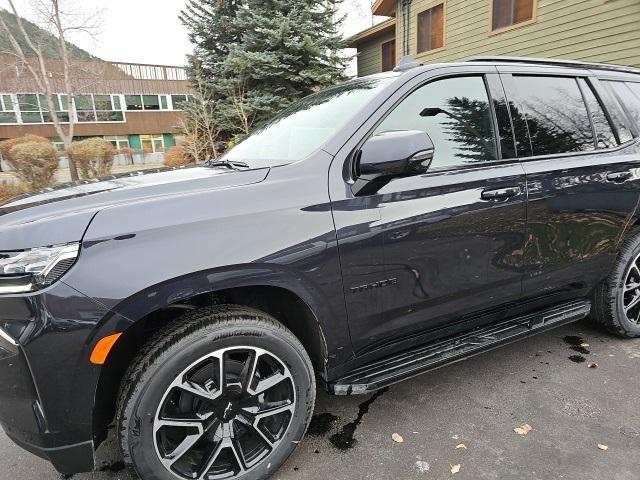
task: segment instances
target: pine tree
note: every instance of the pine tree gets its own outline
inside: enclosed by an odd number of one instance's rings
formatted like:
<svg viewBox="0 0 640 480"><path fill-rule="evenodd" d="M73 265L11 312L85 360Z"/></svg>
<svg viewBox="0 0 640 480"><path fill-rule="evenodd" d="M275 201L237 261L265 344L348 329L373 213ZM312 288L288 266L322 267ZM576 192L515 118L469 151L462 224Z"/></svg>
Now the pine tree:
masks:
<svg viewBox="0 0 640 480"><path fill-rule="evenodd" d="M189 59L188 72L195 94L195 104L185 107L183 131L194 152L218 153L224 150L226 143L236 134L235 128L231 122L231 113L224 76L225 62L231 49L242 41L242 35L237 22L237 14L245 0L189 0L180 15L180 20L188 30L189 38L195 49ZM215 139L210 135L202 132L218 132ZM196 155L197 160L201 161L200 155Z"/></svg>
<svg viewBox="0 0 640 480"><path fill-rule="evenodd" d="M190 73L194 79L194 85L202 79L195 76L203 76L211 80L217 77L224 61L228 56L230 48L241 41L242 35L237 23L237 13L240 7L244 3L243 0L189 0L179 18L188 31L190 41L195 46L193 54L190 58Z"/></svg>
<svg viewBox="0 0 640 480"><path fill-rule="evenodd" d="M290 103L315 91L344 79L344 72L347 61L340 52L345 46L339 32L342 19L337 17L340 0L321 1L301 0L247 0L247 5L238 12L238 25L243 33L242 42L232 48L226 62L227 77L241 84L246 93L243 102L245 108L255 116L258 123L267 119Z"/></svg>
<svg viewBox="0 0 640 480"><path fill-rule="evenodd" d="M323 88L345 79L345 69L349 59L341 54L346 45L340 34L340 29L343 19L337 15L342 0L310 1L306 0L190 0L181 17L196 48L190 63L192 78L199 74L205 78L197 80L198 86L204 84L216 105L216 121L220 126L220 138L224 141L234 143L236 138L245 135L292 102Z"/></svg>

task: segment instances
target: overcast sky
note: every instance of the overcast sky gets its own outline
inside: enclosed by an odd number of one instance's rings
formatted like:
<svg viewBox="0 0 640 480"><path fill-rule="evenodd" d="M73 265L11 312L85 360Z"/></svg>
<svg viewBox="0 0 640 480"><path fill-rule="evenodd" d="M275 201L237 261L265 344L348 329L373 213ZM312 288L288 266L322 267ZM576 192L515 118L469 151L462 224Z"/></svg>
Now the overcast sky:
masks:
<svg viewBox="0 0 640 480"><path fill-rule="evenodd" d="M125 62L176 65L183 65L187 54L192 50L185 29L177 19L187 0L64 0L75 2L85 11L92 12L103 10L101 32L93 39L79 34L70 39L79 46L105 60ZM344 27L344 35L351 35L371 25L370 0L346 0L343 9L349 17ZM31 0L15 0L21 15L31 20L35 20L33 10L30 5ZM6 0L0 0L0 5L7 6Z"/></svg>

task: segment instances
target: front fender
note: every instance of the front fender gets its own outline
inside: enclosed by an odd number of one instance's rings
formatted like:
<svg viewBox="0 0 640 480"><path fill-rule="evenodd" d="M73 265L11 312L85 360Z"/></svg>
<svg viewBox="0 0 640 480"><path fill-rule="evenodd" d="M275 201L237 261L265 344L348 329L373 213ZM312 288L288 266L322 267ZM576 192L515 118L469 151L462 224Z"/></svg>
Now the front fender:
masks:
<svg viewBox="0 0 640 480"><path fill-rule="evenodd" d="M224 189L189 190L179 195L147 198L100 210L83 238L79 260L62 281L134 323L154 311L196 295L244 286L276 286L292 292L308 305L326 334L328 355L336 364L350 358L352 352L347 319L337 241L326 181L318 181L325 177L329 158L326 153L318 153L318 158L272 169L266 181ZM106 334L121 325L99 325L94 337Z"/></svg>
<svg viewBox="0 0 640 480"><path fill-rule="evenodd" d="M339 364L349 359L352 354L349 332L343 311L335 309L335 303L326 298L324 292L307 279L298 275L282 266L266 264L250 264L197 272L151 286L129 297L110 307L112 314L104 317L94 328L87 341L88 345L95 345L100 339L115 333L126 333L134 324L148 315L172 305L200 295L218 292L235 288L250 287L275 287L285 290L294 295L304 302L315 318L325 343L322 348L331 356L331 361Z"/></svg>

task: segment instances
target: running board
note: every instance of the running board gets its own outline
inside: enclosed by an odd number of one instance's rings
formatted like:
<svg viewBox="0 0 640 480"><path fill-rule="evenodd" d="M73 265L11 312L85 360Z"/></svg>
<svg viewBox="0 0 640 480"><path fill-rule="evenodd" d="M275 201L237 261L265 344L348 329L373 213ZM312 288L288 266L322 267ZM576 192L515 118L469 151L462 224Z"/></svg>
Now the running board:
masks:
<svg viewBox="0 0 640 480"><path fill-rule="evenodd" d="M432 370L464 359L554 327L583 319L590 313L591 303L586 299L556 306L542 311L524 315L464 332L458 335L372 362L357 368L344 377L334 382L329 383L329 391L337 395L365 394Z"/></svg>

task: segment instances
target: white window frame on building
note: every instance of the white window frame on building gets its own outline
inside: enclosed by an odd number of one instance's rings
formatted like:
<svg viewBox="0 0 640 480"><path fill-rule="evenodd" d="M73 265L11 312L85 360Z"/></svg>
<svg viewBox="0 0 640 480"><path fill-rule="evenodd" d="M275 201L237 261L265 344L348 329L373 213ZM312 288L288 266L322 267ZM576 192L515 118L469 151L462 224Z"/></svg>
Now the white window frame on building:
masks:
<svg viewBox="0 0 640 480"><path fill-rule="evenodd" d="M182 111L181 103L191 101L194 96L178 94L157 94L143 95L107 94L84 93L75 95L73 99L74 109L74 121L79 124L122 123L127 123L126 113L131 111L152 112ZM53 120L49 116L49 111L45 94L33 93L0 93L0 114L15 114L16 122L0 122L0 125L29 125L52 124ZM64 117L71 115L68 104L67 94L54 94L56 110L63 124L70 121ZM127 102L127 97L138 97L140 102L139 109L129 109ZM101 97L109 97L110 109L99 108L96 104L96 99L105 100ZM87 105L77 105L81 101L85 101ZM7 105L8 98L12 101L12 105ZM25 117L34 121L25 121ZM31 106L30 110L24 107ZM21 98L26 101L20 102Z"/></svg>
<svg viewBox="0 0 640 480"><path fill-rule="evenodd" d="M2 93L0 96L0 114L13 114L16 122L4 122L0 121L0 125L15 125L19 123L19 114L16 110L16 99L14 94Z"/></svg>
<svg viewBox="0 0 640 480"><path fill-rule="evenodd" d="M112 136L103 136L104 140L108 141L118 150L126 148L130 148L129 136L123 135L114 135Z"/></svg>
<svg viewBox="0 0 640 480"><path fill-rule="evenodd" d="M123 94L124 103L123 104L126 111L143 112L152 111L150 112L166 111L170 111L174 109L171 100L171 95L165 94ZM132 102L136 96L138 101L137 103ZM157 99L157 103L151 99L153 98Z"/></svg>
<svg viewBox="0 0 640 480"><path fill-rule="evenodd" d="M182 103L186 103L192 100L193 97L191 95L183 94L173 94L169 96L171 104L171 109L175 111L183 111L183 108L178 104ZM176 102L176 97L180 97L180 102Z"/></svg>
<svg viewBox="0 0 640 480"><path fill-rule="evenodd" d="M4 94L12 97L17 120L17 124L31 125L46 124L53 124L53 119L49 120L44 116L48 116L49 112L45 94L29 93L20 93L18 94ZM57 107L56 111L61 119L62 123L68 123L68 119L66 120L63 118L68 115L68 109L66 105L66 94L54 94L54 101ZM20 97L35 96L36 103L31 104L37 108L33 110L24 110L20 107L26 103L20 101ZM24 118L26 113L32 115L37 114L39 117L39 121L31 122L25 122Z"/></svg>
<svg viewBox="0 0 640 480"><path fill-rule="evenodd" d="M140 142L142 150L150 150L154 153L164 152L166 148L165 146L164 137L162 134L154 134L146 135L140 134ZM146 141L147 145L144 145Z"/></svg>
<svg viewBox="0 0 640 480"><path fill-rule="evenodd" d="M74 102L76 118L76 122L84 124L107 123L126 123L126 114L122 107L122 99L120 94L79 94L74 97ZM98 109L96 103L96 97L109 97L110 109ZM91 99L91 108L78 108L78 100L87 97ZM108 114L115 115L115 119L105 119ZM121 107L116 110L116 106ZM90 115L87 117L84 115Z"/></svg>

